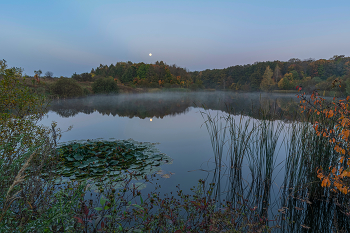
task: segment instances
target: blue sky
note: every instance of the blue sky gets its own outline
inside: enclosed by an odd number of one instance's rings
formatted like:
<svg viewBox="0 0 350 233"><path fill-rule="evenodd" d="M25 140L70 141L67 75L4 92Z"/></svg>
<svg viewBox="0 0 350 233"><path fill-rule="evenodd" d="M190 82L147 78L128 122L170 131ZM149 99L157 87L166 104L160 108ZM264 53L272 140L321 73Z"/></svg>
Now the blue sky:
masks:
<svg viewBox="0 0 350 233"><path fill-rule="evenodd" d="M291 58L308 59L330 58L334 55L350 56L350 1L294 0L295 1L253 0L208 1L202 0L173 1L129 0L62 0L58 1L36 0L0 0L0 59L6 59L9 66L23 67L25 74L33 75L34 70L51 71L57 76L70 76L74 73L88 72L101 64L109 65L121 61L126 61L152 63L162 60L168 64L175 64L191 71L226 67L253 63L257 61L271 61L275 60L286 61ZM150 52L153 56L149 57Z"/></svg>

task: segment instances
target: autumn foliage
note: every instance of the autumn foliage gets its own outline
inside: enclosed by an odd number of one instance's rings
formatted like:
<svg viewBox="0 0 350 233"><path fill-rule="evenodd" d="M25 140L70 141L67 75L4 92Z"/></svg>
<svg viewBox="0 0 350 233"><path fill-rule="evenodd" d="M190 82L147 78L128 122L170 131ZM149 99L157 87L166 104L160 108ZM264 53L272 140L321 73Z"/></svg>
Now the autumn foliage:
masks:
<svg viewBox="0 0 350 233"><path fill-rule="evenodd" d="M313 126L318 136L324 137L328 138L330 143L334 146L334 150L338 153L340 157L337 163L329 166L327 169L319 167L317 171L317 176L321 181L321 187L330 187L332 191L346 194L350 192L350 158L349 154L350 150L349 138L350 134L350 95L345 99L338 99L334 97L331 102L327 102L325 98L320 97L316 90L308 100L305 93L299 95L301 107L303 112L307 112L310 114L314 114L316 120L313 121ZM335 79L333 86L341 87L341 84ZM301 86L296 88L301 92Z"/></svg>

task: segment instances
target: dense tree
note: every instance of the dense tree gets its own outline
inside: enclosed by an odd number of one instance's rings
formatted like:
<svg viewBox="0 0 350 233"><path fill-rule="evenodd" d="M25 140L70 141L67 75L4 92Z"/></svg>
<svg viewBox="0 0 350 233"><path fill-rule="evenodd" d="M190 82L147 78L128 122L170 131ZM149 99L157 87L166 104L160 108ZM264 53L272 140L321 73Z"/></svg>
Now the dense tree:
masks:
<svg viewBox="0 0 350 233"><path fill-rule="evenodd" d="M131 66L129 67L128 67L123 75L120 80L124 83L127 83L132 82L135 77L136 77L137 71L135 66Z"/></svg>

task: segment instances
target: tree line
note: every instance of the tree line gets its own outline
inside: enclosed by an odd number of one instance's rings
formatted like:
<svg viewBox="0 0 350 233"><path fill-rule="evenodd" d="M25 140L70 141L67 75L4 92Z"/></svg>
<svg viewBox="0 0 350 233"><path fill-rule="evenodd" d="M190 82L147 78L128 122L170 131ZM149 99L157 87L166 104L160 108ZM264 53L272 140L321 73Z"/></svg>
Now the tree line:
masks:
<svg viewBox="0 0 350 233"><path fill-rule="evenodd" d="M201 71L195 71L191 72L184 68L179 67L175 65L169 65L162 61L158 61L152 64L125 62L119 62L109 65L101 65L89 72L78 74L75 73L70 77L79 82L93 82L99 78L107 78L114 79L117 83L134 87L145 87L156 88L160 87L171 88L184 88L197 89L202 88L239 90L246 91L295 90L295 86L303 86L303 90L310 92L316 89L323 91L330 91L332 87L332 82L335 80L342 82L341 91L350 94L350 58L343 55L336 55L329 59L311 59L302 60L295 58L285 61L274 61L256 62L252 64L232 66L224 69L208 69ZM53 73L47 72L46 77L51 78ZM35 75L39 76L37 70Z"/></svg>
<svg viewBox="0 0 350 233"><path fill-rule="evenodd" d="M296 86L304 85L304 89L317 89L325 90L330 87L330 83L335 79L342 80L349 83L350 90L350 58L343 55L338 56L336 55L329 59L321 59L317 60L311 59L301 60L294 57L286 62L278 61L256 62L253 64L232 66L224 69L219 69L191 72L191 78L195 79L199 78L203 83L205 87L210 88L228 89L250 91L254 91L261 90L266 91L278 89L285 90L295 89Z"/></svg>

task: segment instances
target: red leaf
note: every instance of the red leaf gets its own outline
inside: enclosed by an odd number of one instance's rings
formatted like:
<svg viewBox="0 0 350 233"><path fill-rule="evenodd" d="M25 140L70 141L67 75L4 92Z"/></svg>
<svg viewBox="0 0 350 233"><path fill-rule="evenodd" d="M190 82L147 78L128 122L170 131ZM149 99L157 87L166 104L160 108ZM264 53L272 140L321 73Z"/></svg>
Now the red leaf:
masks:
<svg viewBox="0 0 350 233"><path fill-rule="evenodd" d="M175 233L182 233L182 231L180 230L176 230Z"/></svg>
<svg viewBox="0 0 350 233"><path fill-rule="evenodd" d="M73 217L77 219L79 223L84 224L83 220L80 218L75 216Z"/></svg>
<svg viewBox="0 0 350 233"><path fill-rule="evenodd" d="M89 212L89 210L85 204L83 207L84 214L87 216Z"/></svg>
<svg viewBox="0 0 350 233"><path fill-rule="evenodd" d="M105 225L103 221L101 223L101 228L104 228L104 224Z"/></svg>

